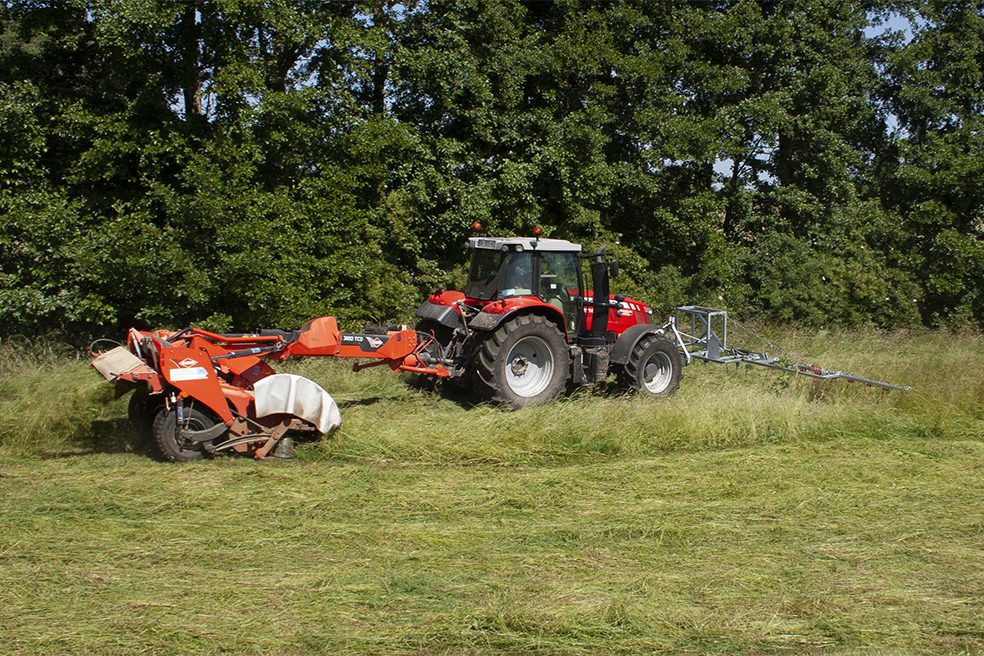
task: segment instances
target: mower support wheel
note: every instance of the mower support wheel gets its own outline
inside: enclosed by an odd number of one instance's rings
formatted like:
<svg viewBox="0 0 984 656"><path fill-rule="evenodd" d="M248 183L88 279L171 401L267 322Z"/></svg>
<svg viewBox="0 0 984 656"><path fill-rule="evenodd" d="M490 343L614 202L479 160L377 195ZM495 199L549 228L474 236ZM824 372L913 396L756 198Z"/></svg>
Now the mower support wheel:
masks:
<svg viewBox="0 0 984 656"><path fill-rule="evenodd" d="M540 404L556 397L565 389L570 369L570 360L566 340L554 323L539 315L524 315L506 321L497 329L486 336L478 350L475 375L478 389L493 400L518 408Z"/></svg>
<svg viewBox="0 0 984 656"><path fill-rule="evenodd" d="M153 420L153 435L160 454L164 459L175 462L184 462L202 459L206 457L206 451L203 444L186 442L180 435L180 427L178 426L176 410L173 406L170 410L162 407ZM187 407L183 409L184 421L184 428L195 431L206 430L216 425L217 421L210 416L194 407Z"/></svg>
<svg viewBox="0 0 984 656"><path fill-rule="evenodd" d="M659 398L671 396L678 389L683 365L681 355L674 340L664 334L652 333L641 338L629 355L627 363L617 371L618 382L622 387L635 391L644 396Z"/></svg>

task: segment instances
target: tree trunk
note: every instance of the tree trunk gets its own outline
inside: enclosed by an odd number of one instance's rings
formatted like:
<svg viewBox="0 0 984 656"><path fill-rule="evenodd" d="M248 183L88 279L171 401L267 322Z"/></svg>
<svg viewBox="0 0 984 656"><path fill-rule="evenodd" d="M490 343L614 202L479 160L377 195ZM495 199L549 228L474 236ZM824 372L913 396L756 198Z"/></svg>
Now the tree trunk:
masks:
<svg viewBox="0 0 984 656"><path fill-rule="evenodd" d="M727 187L727 196L723 226L723 231L726 238L730 241L734 241L736 230L737 232L737 196L739 192L740 178L740 170L744 160L734 158L732 172Z"/></svg>
<svg viewBox="0 0 984 656"><path fill-rule="evenodd" d="M182 13L180 25L181 73L184 110L186 119L202 116L201 83L200 52L199 45L200 29L197 19L197 8L195 3L191 2L185 7Z"/></svg>

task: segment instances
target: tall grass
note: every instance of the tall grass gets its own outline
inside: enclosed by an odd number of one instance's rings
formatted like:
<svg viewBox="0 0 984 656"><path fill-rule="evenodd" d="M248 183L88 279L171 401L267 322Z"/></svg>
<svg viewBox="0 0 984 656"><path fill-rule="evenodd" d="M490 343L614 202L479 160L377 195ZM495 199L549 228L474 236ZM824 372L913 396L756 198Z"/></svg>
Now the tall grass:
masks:
<svg viewBox="0 0 984 656"><path fill-rule="evenodd" d="M127 426L121 418L125 415L126 399L113 402L113 390L89 365L86 356L64 345L47 340L12 339L0 342L0 450L10 455L43 455L81 449L85 450L109 445L104 440L115 441L110 435Z"/></svg>
<svg viewBox="0 0 984 656"><path fill-rule="evenodd" d="M658 401L621 396L615 390L581 391L554 403L516 413L490 406L466 407L453 401L403 387L387 372L351 374L337 361L309 361L297 368L332 392L343 406L344 428L332 439L320 443L305 456L339 458L451 462L527 463L585 457L634 456L676 451L730 448L802 440L819 440L868 435L881 439L912 436L952 439L972 438L983 433L984 351L981 338L975 335L866 333L816 335L799 332L784 336L791 350L815 355L814 360L827 366L913 386L912 392L885 392L878 388L842 382L813 381L753 367L722 367L697 363L685 369L680 391L671 399Z"/></svg>
<svg viewBox="0 0 984 656"><path fill-rule="evenodd" d="M517 412L486 405L472 406L467 398L449 398L408 385L408 379L381 368L352 373L349 363L332 359L310 359L289 364L285 369L312 378L331 393L342 407L343 427L337 434L300 451L304 459L524 464L594 457L628 457L676 451L716 449L855 436L883 439L917 437L951 440L972 439L984 433L984 340L976 334L920 333L811 333L797 330L780 337L789 350L826 366L912 386L912 392L892 392L845 382L819 382L752 367L721 367L696 363L686 368L680 390L671 400L653 400L623 396L613 389L582 390L548 405ZM137 448L132 430L125 421L125 400L112 400L112 390L87 363L62 347L46 343L6 343L0 346L0 443L5 451L22 455L52 453L66 450Z"/></svg>

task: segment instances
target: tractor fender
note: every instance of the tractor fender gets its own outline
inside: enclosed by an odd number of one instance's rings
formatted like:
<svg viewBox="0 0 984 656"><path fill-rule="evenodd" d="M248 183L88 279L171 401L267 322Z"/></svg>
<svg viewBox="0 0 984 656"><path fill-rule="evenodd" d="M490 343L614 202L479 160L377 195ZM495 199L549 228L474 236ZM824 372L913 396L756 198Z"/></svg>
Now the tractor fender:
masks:
<svg viewBox="0 0 984 656"><path fill-rule="evenodd" d="M420 319L429 319L449 328L454 329L460 325L460 314L456 305L446 305L436 304L427 299L416 311L415 316Z"/></svg>
<svg viewBox="0 0 984 656"><path fill-rule="evenodd" d="M495 312L482 311L468 322L468 329L486 332L495 330L504 322L520 315L538 314L548 319L556 325L566 339L567 333L564 324L564 317L560 310L546 303L535 303L518 306L501 313Z"/></svg>
<svg viewBox="0 0 984 656"><path fill-rule="evenodd" d="M632 351L642 338L649 334L663 333L664 331L658 326L651 324L636 324L627 329L619 336L611 350L610 355L610 364L625 365Z"/></svg>

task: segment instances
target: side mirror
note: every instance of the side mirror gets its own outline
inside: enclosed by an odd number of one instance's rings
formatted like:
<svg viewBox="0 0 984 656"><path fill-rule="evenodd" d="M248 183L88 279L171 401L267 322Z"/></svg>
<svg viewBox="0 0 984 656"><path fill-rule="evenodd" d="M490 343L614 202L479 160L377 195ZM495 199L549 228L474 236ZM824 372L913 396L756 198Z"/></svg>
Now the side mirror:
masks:
<svg viewBox="0 0 984 656"><path fill-rule="evenodd" d="M611 261L609 266L610 272L610 278L614 279L618 276L619 272L619 266L617 258L613 257Z"/></svg>

